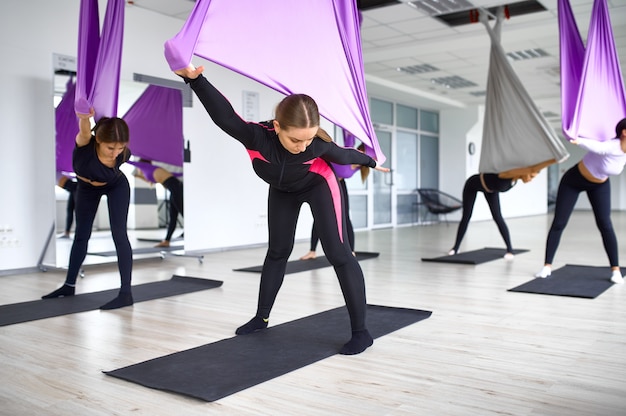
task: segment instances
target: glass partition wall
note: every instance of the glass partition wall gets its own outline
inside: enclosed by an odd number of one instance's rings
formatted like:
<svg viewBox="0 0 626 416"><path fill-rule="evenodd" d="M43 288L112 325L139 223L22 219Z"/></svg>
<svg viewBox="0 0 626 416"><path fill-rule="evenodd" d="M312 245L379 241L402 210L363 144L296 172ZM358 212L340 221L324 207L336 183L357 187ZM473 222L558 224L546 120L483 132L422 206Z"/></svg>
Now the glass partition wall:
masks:
<svg viewBox="0 0 626 416"><path fill-rule="evenodd" d="M426 217L423 207L419 204L416 188L439 188L439 113L372 98L370 102L370 109L375 130L381 148L387 159L384 165L392 169L391 173L372 172L365 184L361 180L360 175L356 174L346 181L350 200L350 217L355 229L368 229L409 225L422 223ZM342 144L341 129L336 129L335 135Z"/></svg>

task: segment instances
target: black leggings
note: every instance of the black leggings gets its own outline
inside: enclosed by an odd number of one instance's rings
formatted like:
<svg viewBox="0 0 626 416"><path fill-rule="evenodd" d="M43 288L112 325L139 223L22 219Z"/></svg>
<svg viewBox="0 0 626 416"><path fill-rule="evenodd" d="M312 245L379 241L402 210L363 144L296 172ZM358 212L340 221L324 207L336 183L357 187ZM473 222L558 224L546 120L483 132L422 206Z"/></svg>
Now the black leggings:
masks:
<svg viewBox="0 0 626 416"><path fill-rule="evenodd" d="M346 231L346 210L343 201L336 201L341 212L336 213L331 187L337 187L336 179L333 175L327 183L321 176L318 183L303 191L285 192L270 187L268 201L269 247L264 261L260 284L257 315L264 318L268 318L283 281L287 262L293 248L297 221L301 206L305 201L310 205L316 229L326 256L335 269L350 317L352 331L366 330L366 298L364 277L360 266L352 252L344 231L340 237L340 225ZM336 188L336 198L342 199L340 190ZM338 224L337 214L340 220Z"/></svg>
<svg viewBox="0 0 626 416"><path fill-rule="evenodd" d="M165 240L170 241L177 225L178 215L184 216L183 212L183 182L173 176L171 176L163 182L163 186L170 192L169 207L169 221Z"/></svg>
<svg viewBox="0 0 626 416"><path fill-rule="evenodd" d="M66 219L65 232L69 233L73 224L75 207L75 197L77 186L77 182L72 180L68 179L63 186L63 187L69 194L66 207Z"/></svg>
<svg viewBox="0 0 626 416"><path fill-rule="evenodd" d="M341 179L338 181L342 196L344 202L345 200L345 210L347 226L347 235L351 249L354 253L355 249L355 239L353 226L350 219L349 214L349 197L347 187L345 180ZM310 251L316 251L319 238L317 232L315 228L315 224L313 224L310 243Z"/></svg>
<svg viewBox="0 0 626 416"><path fill-rule="evenodd" d="M567 224L580 193L586 190L595 218L596 224L601 234L605 250L608 256L611 267L619 267L618 250L618 244L610 216L611 210L611 189L609 180L602 183L593 183L584 178L576 165L568 170L562 177L558 190L556 201L554 217L548 236L546 245L545 264L552 264L563 231Z"/></svg>
<svg viewBox="0 0 626 416"><path fill-rule="evenodd" d="M128 181L124 175L120 175L119 179L113 183L97 187L81 181L78 182L75 198L76 227L74 241L71 249L68 269L65 283L69 285L75 285L78 273L86 256L95 216L102 196L106 195L109 214L110 227L118 258L118 266L121 278L121 292L131 293L132 250L127 233L127 221L130 198L130 189Z"/></svg>
<svg viewBox="0 0 626 416"><path fill-rule="evenodd" d="M483 192L490 209L493 218L505 243L507 251L512 253L513 249L508 228L501 213L499 197L499 191L487 192L482 185L479 175L473 175L465 183L462 196L463 202L463 207L462 218L458 227L456 240L453 249L457 252L468 227L469 222L472 215L476 197L478 192Z"/></svg>

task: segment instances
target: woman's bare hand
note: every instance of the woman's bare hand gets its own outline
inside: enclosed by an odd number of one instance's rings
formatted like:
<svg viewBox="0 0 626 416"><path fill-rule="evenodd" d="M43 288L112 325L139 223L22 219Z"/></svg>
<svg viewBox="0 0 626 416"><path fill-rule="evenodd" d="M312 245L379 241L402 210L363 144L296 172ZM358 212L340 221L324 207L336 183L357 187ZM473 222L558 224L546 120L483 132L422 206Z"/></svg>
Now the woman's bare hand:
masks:
<svg viewBox="0 0 626 416"><path fill-rule="evenodd" d="M196 68L193 64L191 64L184 68L174 71L176 74L185 78L191 79L195 79L204 71L204 67L200 66Z"/></svg>

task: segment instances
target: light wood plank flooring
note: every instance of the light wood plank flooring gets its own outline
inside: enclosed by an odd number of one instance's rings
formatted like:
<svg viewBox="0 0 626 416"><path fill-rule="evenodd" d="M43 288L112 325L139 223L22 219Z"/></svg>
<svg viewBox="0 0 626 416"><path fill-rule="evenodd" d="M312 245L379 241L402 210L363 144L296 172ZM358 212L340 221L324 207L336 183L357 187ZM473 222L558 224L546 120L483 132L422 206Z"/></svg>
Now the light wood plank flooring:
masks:
<svg viewBox="0 0 626 416"><path fill-rule="evenodd" d="M626 415L626 285L614 285L595 300L508 292L506 290L530 280L542 264L546 233L551 219L551 214L507 220L515 247L532 250L509 261L499 260L476 266L421 262L421 258L442 255L451 247L456 229L455 223L357 232L357 250L381 252L379 258L361 262L367 280L368 303L431 310L433 317L376 340L372 348L357 356L335 356L212 403L154 390L107 376L103 372L234 336L234 329L254 315L259 275L232 271L236 268L261 264L265 248L206 253L203 264L192 258L167 257L134 262L134 284L167 279L173 274L224 280L222 288L141 303L116 311L95 311L0 327L0 414L7 415L369 415ZM332 268L287 275L269 323L276 325L344 304ZM591 212L575 212L566 231L554 265L575 264L604 266L608 264ZM1 276L0 304L34 300L62 284L64 271L53 271ZM78 294L118 287L119 280L115 265L86 266L86 276L79 281ZM471 223L462 250L504 246L493 221ZM621 244L622 265L626 265L626 212L615 212L613 218ZM293 255L294 259L307 252L307 242L297 242Z"/></svg>

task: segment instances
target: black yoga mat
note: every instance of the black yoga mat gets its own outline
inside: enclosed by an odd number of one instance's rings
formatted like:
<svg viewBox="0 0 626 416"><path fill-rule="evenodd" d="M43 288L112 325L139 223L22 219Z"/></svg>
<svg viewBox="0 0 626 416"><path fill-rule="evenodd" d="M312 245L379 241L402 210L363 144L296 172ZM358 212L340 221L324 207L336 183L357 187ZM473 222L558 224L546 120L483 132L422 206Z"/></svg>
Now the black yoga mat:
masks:
<svg viewBox="0 0 626 416"><path fill-rule="evenodd" d="M327 258L324 256L319 256L314 259L288 261L285 274L288 274L312 270L321 268L330 267L331 265ZM357 261L365 260L378 257L380 253L374 252L355 252ZM262 265L244 268L234 269L234 271L238 271L260 273L262 270Z"/></svg>
<svg viewBox="0 0 626 416"><path fill-rule="evenodd" d="M465 252L433 258L422 258L422 261L429 262L454 263L475 265L503 258L507 251L503 248L495 248L485 247L483 249ZM530 250L522 249L514 249L512 253L516 255L527 252Z"/></svg>
<svg viewBox="0 0 626 416"><path fill-rule="evenodd" d="M117 296L119 289L112 289L103 291L53 299L47 299L4 305L0 305L0 326L4 326L14 324L65 315L99 309L103 305ZM135 303L209 289L221 286L223 282L215 280L174 275L168 280L136 285L132 287L133 298Z"/></svg>
<svg viewBox="0 0 626 416"><path fill-rule="evenodd" d="M567 264L566 266L552 271L551 277L543 278L536 278L526 283L508 290L512 292L520 292L561 296L565 296L585 298L594 298L598 296L614 284L610 281L611 273L609 266L599 267ZM621 270L622 276L626 271L626 269L622 268Z"/></svg>
<svg viewBox="0 0 626 416"><path fill-rule="evenodd" d="M184 245L177 245L179 246L161 247L151 247L133 248L132 251L133 254L141 254L158 253L162 251L167 251L184 250ZM110 251L98 252L89 252L86 254L99 256L108 257L116 256L117 254L115 250Z"/></svg>
<svg viewBox="0 0 626 416"><path fill-rule="evenodd" d="M137 241L148 242L152 242L159 243L164 240L163 239L155 238L141 237L137 237L136 239ZM183 240L183 237L179 237L181 236L170 239L170 242L180 241Z"/></svg>
<svg viewBox="0 0 626 416"><path fill-rule="evenodd" d="M269 328L252 334L230 338L104 373L112 376L152 388L177 393L211 402L337 354L340 349L350 338L350 326L348 314L344 306ZM428 311L368 305L368 327L372 337L377 338L427 318L432 314Z"/></svg>

